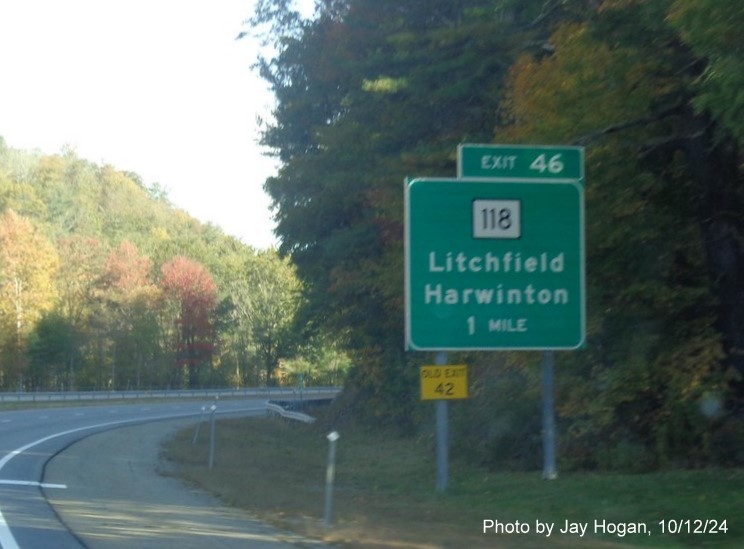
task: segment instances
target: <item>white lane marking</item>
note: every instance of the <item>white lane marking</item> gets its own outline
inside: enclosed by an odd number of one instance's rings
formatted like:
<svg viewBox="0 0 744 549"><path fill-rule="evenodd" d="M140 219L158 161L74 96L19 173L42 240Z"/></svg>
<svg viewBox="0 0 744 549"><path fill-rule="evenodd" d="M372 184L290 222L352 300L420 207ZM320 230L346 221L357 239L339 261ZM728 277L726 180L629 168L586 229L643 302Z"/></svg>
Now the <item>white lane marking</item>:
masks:
<svg viewBox="0 0 744 549"><path fill-rule="evenodd" d="M27 481L4 479L0 479L0 485L8 485L29 486L45 488L52 488L67 489L67 484L42 483L34 481Z"/></svg>
<svg viewBox="0 0 744 549"><path fill-rule="evenodd" d="M184 418L198 415L198 413L190 413L186 414L180 413L181 414L157 416L109 422L72 429L50 435L32 442L12 451L0 460L0 471L16 456L33 447L55 438L82 431L127 424L128 423L140 423L163 420L172 419ZM1 511L0 512L0 546L3 549L20 549ZM237 411L254 411L262 409L252 407ZM232 413L237 410L231 410Z"/></svg>
<svg viewBox="0 0 744 549"><path fill-rule="evenodd" d="M0 513L0 545L4 549L20 549L15 539L12 535L10 530L1 512Z"/></svg>
<svg viewBox="0 0 744 549"><path fill-rule="evenodd" d="M140 421L136 420L125 420L100 424L68 430L47 436L23 446L7 454L4 458L0 459L0 470L16 456L33 447L55 438L82 431L94 429L98 427L107 427ZM0 512L0 546L4 549L20 549L1 511Z"/></svg>

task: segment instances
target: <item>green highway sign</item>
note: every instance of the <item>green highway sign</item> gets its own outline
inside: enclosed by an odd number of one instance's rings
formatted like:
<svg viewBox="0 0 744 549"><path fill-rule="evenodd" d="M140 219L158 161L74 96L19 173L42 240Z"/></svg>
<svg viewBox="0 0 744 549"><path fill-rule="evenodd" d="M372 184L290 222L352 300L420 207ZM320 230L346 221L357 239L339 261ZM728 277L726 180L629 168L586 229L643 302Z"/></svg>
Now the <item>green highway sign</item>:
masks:
<svg viewBox="0 0 744 549"><path fill-rule="evenodd" d="M514 180L526 179L563 180L584 180L583 147L541 145L499 145L477 144L460 144L458 148L458 177L508 178Z"/></svg>
<svg viewBox="0 0 744 549"><path fill-rule="evenodd" d="M495 181L478 178L422 178L405 181L406 348L410 350L501 350L574 349L582 346L585 335L585 316L583 184L579 179L564 181L537 179L527 181L520 177Z"/></svg>

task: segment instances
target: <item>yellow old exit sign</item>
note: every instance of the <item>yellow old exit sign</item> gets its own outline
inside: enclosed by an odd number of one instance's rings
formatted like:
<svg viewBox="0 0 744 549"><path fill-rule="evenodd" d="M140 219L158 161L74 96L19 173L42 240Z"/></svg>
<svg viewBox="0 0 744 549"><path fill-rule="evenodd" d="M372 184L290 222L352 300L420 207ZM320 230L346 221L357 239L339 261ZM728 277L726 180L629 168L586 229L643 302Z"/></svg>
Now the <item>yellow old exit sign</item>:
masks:
<svg viewBox="0 0 744 549"><path fill-rule="evenodd" d="M446 366L422 366L420 370L421 396L421 400L464 399L468 398L467 366L463 365L448 365Z"/></svg>

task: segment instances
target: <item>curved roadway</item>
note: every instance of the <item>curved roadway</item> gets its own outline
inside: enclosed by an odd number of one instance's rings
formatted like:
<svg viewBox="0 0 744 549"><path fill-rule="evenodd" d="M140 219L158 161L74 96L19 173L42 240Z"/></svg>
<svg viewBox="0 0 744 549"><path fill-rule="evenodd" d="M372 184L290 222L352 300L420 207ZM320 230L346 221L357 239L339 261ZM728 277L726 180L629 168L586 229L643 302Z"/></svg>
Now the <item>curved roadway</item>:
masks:
<svg viewBox="0 0 744 549"><path fill-rule="evenodd" d="M0 510L0 543L2 549L67 548L79 549L85 546L61 521L44 496L44 491L67 489L64 484L43 484L44 467L51 458L74 443L91 435L117 428L151 422L183 418L208 419L208 413L204 414L202 403L192 402L145 403L17 411L0 413ZM259 415L266 411L266 399L219 400L215 414Z"/></svg>

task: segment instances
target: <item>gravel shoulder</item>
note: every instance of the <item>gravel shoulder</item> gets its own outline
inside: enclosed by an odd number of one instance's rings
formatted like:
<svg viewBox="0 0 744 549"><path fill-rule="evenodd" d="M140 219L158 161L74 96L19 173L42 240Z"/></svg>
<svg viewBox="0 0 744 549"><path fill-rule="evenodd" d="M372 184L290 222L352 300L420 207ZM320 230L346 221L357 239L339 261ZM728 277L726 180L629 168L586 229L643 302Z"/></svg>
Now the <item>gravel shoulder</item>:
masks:
<svg viewBox="0 0 744 549"><path fill-rule="evenodd" d="M262 523L241 510L227 507L214 497L187 486L173 476L173 466L160 457L160 442L180 429L195 425L194 419L158 422L116 429L88 437L72 445L52 459L45 468L44 483L66 485L67 489L45 488L46 497L61 519L88 549L148 549L176 547L182 549L224 548L263 549L288 549L300 547L324 548L321 543L280 531Z"/></svg>

